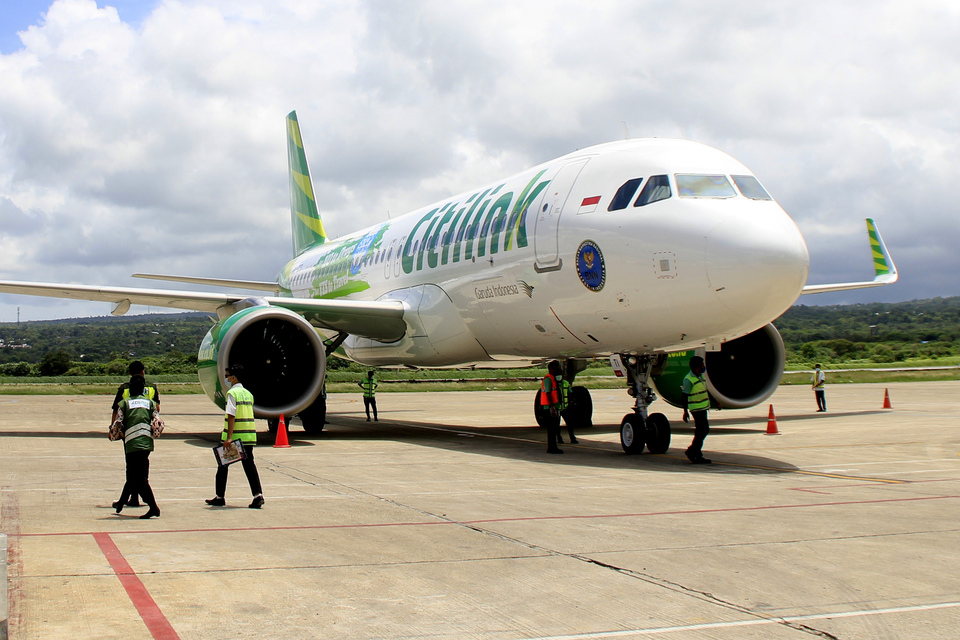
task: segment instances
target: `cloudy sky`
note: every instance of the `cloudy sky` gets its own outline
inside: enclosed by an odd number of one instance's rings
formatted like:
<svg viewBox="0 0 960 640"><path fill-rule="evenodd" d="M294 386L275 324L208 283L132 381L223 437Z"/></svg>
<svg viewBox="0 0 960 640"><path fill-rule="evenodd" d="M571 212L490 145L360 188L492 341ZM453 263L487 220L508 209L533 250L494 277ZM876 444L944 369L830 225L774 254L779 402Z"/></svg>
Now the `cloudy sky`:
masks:
<svg viewBox="0 0 960 640"><path fill-rule="evenodd" d="M811 283L872 279L863 218L875 217L901 272L900 284L880 289L802 298L804 304L886 301L960 295L960 221L955 191L960 155L960 5L954 1L640 1L632 2L498 1L112 0L0 0L0 278L150 287L128 275L140 271L270 280L291 255L283 116L297 109L327 230L337 236L582 147L630 136L685 137L719 147L748 165L797 222L811 248ZM108 314L109 305L0 295L0 322L39 319Z"/></svg>

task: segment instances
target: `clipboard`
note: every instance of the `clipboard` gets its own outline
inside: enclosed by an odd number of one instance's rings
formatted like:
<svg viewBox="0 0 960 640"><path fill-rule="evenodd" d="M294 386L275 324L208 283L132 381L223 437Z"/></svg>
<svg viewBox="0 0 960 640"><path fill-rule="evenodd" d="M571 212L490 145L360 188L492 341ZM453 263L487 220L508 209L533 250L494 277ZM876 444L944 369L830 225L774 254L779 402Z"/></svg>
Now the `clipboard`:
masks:
<svg viewBox="0 0 960 640"><path fill-rule="evenodd" d="M243 460L247 457L241 440L237 439L228 443L233 446L228 448L223 444L213 448L216 459L219 466L224 467L239 461Z"/></svg>

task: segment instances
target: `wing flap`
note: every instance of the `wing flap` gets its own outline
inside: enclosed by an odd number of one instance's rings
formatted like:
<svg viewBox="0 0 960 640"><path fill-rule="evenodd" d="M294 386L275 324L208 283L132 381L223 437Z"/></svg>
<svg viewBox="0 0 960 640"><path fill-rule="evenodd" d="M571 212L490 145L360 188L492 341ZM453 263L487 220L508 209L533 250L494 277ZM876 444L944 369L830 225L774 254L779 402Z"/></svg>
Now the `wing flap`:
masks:
<svg viewBox="0 0 960 640"><path fill-rule="evenodd" d="M110 302L116 310L132 304L217 313L232 312L231 306L251 296L232 294L67 284L8 281L0 281L0 293ZM308 299L277 297L259 298L271 305L286 308L302 315L315 326L385 342L400 340L407 328L404 318L405 306L401 301L371 301Z"/></svg>

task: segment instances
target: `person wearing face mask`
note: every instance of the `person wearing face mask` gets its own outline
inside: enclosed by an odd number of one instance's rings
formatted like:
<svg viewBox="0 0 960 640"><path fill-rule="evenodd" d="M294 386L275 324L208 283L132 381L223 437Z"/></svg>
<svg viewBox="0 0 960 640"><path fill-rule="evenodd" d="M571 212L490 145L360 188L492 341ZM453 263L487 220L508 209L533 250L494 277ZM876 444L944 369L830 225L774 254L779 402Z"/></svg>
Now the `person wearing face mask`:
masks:
<svg viewBox="0 0 960 640"><path fill-rule="evenodd" d="M241 462L254 498L248 508L259 509L265 502L257 468L254 459L254 450L257 440L253 409L254 399L252 394L242 386L244 371L242 365L234 364L226 368L224 386L228 388L224 427L221 436L221 443L230 443L235 437L242 442L245 456ZM209 506L225 506L225 493L229 467L220 465L216 475L216 496L205 501Z"/></svg>
<svg viewBox="0 0 960 640"><path fill-rule="evenodd" d="M704 376L706 370L704 358L696 355L690 359L689 364L691 371L683 380L682 386L684 410L683 421L688 423L690 413L694 417L695 433L692 443L685 453L692 464L710 464L711 460L704 457L702 453L703 443L709 432L709 426L707 413L710 406L710 400Z"/></svg>

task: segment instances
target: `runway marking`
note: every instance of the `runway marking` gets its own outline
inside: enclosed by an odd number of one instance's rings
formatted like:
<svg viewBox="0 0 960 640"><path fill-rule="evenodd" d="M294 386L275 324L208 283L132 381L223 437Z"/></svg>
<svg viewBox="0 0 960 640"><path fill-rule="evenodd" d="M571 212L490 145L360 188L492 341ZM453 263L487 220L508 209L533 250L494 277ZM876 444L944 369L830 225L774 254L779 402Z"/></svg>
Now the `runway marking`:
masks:
<svg viewBox="0 0 960 640"><path fill-rule="evenodd" d="M126 560L108 533L96 533L92 534L101 550L113 569L151 634L154 640L180 640L180 638L132 568Z"/></svg>
<svg viewBox="0 0 960 640"><path fill-rule="evenodd" d="M410 522L393 522L259 527L255 526L211 528L113 531L102 535L201 533L213 533L247 531L280 531L398 527L469 525L504 522L517 522L651 517L673 515L689 515L825 507L864 505L941 500L960 499L960 495L946 495L942 496L922 496L852 501L838 501L796 504L765 505L742 507L661 511L615 514L569 515L559 516L533 516L468 520L439 519L432 521ZM98 532L55 532L16 534L19 538L98 535Z"/></svg>
<svg viewBox="0 0 960 640"><path fill-rule="evenodd" d="M708 623L639 629L613 631L565 635L528 637L523 640L592 640L600 638L609 638L633 636L643 636L702 630L779 624L784 625L816 620L823 620L903 613L960 607L960 601L870 610L857 610L832 613L806 615L723 622Z"/></svg>

